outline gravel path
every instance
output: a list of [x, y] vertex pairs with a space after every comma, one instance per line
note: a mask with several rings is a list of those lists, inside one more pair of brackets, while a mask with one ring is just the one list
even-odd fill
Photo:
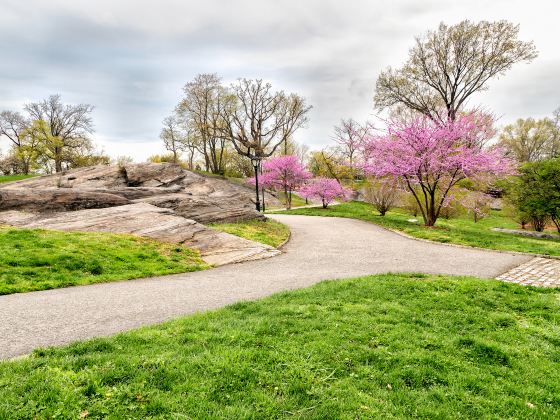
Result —
[[284, 254], [270, 259], [224, 266], [200, 272], [19, 294], [0, 296], [0, 358], [7, 358], [28, 353], [35, 348], [62, 344], [97, 336], [105, 336], [144, 325], [154, 324], [183, 315], [216, 308], [242, 300], [256, 299], [284, 290], [306, 287], [322, 280], [389, 272], [418, 272], [495, 277], [520, 264], [527, 262], [532, 257], [489, 251], [454, 247], [409, 239], [366, 222], [350, 219], [284, 215], [269, 216], [288, 225], [293, 233], [291, 239], [283, 249]]

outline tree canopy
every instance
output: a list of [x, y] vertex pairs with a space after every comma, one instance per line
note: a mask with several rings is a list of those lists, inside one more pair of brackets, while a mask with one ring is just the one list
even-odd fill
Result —
[[403, 106], [425, 115], [432, 119], [443, 121], [456, 118], [460, 110], [464, 108], [471, 95], [488, 88], [487, 82], [492, 78], [503, 74], [518, 62], [530, 62], [538, 55], [534, 43], [518, 40], [519, 26], [503, 20], [495, 22], [482, 21], [477, 23], [465, 20], [455, 25], [440, 24], [438, 29], [416, 38], [415, 44], [410, 50], [408, 59], [402, 67], [397, 69], [389, 68], [381, 73], [377, 81], [374, 101], [377, 107], [381, 109], [397, 106]]

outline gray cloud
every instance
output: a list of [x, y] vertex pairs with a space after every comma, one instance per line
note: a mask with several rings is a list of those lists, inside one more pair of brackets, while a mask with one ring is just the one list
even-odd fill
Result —
[[[504, 123], [521, 116], [545, 116], [560, 104], [560, 57], [555, 44], [558, 34], [556, 19], [558, 6], [551, 2], [494, 1], [446, 2], [442, 0], [418, 1], [386, 1], [356, 0], [348, 2], [321, 0], [290, 0], [279, 2], [271, 0], [199, 1], [78, 0], [22, 1], [4, 0], [0, 23], [0, 47], [4, 54], [0, 67], [0, 109], [21, 107], [23, 103], [40, 99], [54, 93], [61, 93], [65, 101], [95, 104], [96, 139], [112, 154], [128, 154], [143, 160], [150, 154], [160, 152], [158, 137], [161, 121], [174, 107], [181, 95], [181, 87], [199, 72], [218, 72], [228, 83], [239, 77], [260, 77], [269, 80], [278, 88], [303, 94], [314, 107], [308, 128], [299, 132], [296, 138], [316, 148], [328, 143], [333, 126], [342, 117], [352, 116], [362, 120], [372, 116], [373, 89], [378, 72], [389, 65], [398, 66], [403, 62], [415, 36], [437, 26], [440, 21], [454, 23], [463, 19], [507, 19], [521, 24], [521, 37], [536, 41], [541, 56], [530, 65], [520, 65], [502, 78], [491, 83], [491, 88], [474, 99], [501, 116]], [[548, 13], [540, 13], [545, 5]]]

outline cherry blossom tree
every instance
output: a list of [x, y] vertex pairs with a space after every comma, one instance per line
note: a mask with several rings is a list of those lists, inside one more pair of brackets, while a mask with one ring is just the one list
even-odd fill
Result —
[[351, 196], [351, 190], [342, 186], [336, 179], [326, 178], [317, 178], [300, 188], [299, 193], [302, 197], [314, 200], [321, 201], [323, 208], [327, 208], [330, 203], [336, 199], [342, 201], [348, 200]]
[[290, 209], [292, 200], [292, 192], [302, 186], [305, 181], [311, 177], [311, 175], [302, 164], [298, 157], [291, 155], [285, 155], [272, 158], [263, 162], [262, 167], [263, 172], [259, 180], [264, 187], [284, 192], [286, 203], [286, 209]]
[[386, 136], [368, 139], [364, 148], [365, 159], [364, 170], [367, 174], [379, 177], [390, 176], [399, 177], [418, 203], [425, 225], [432, 226], [436, 223], [450, 190], [461, 180], [467, 178], [478, 179], [508, 175], [514, 172], [513, 162], [504, 156], [500, 148], [485, 148], [485, 143], [494, 133], [489, 116], [476, 113], [459, 115], [455, 120], [449, 120], [444, 123], [437, 122], [426, 116], [420, 116], [410, 122], [389, 122]]

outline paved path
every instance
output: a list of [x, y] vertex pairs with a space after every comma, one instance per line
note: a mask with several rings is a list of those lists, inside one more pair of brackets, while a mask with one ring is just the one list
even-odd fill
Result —
[[0, 359], [28, 353], [37, 347], [63, 344], [96, 336], [105, 336], [144, 325], [154, 324], [182, 315], [220, 307], [241, 300], [257, 299], [279, 291], [309, 286], [324, 279], [333, 279], [388, 272], [418, 272], [495, 277], [520, 264], [527, 262], [531, 257], [435, 244], [409, 239], [366, 222], [350, 219], [284, 215], [271, 215], [270, 217], [287, 224], [293, 234], [282, 255], [270, 259], [224, 266], [200, 272], [19, 294], [0, 296]]

